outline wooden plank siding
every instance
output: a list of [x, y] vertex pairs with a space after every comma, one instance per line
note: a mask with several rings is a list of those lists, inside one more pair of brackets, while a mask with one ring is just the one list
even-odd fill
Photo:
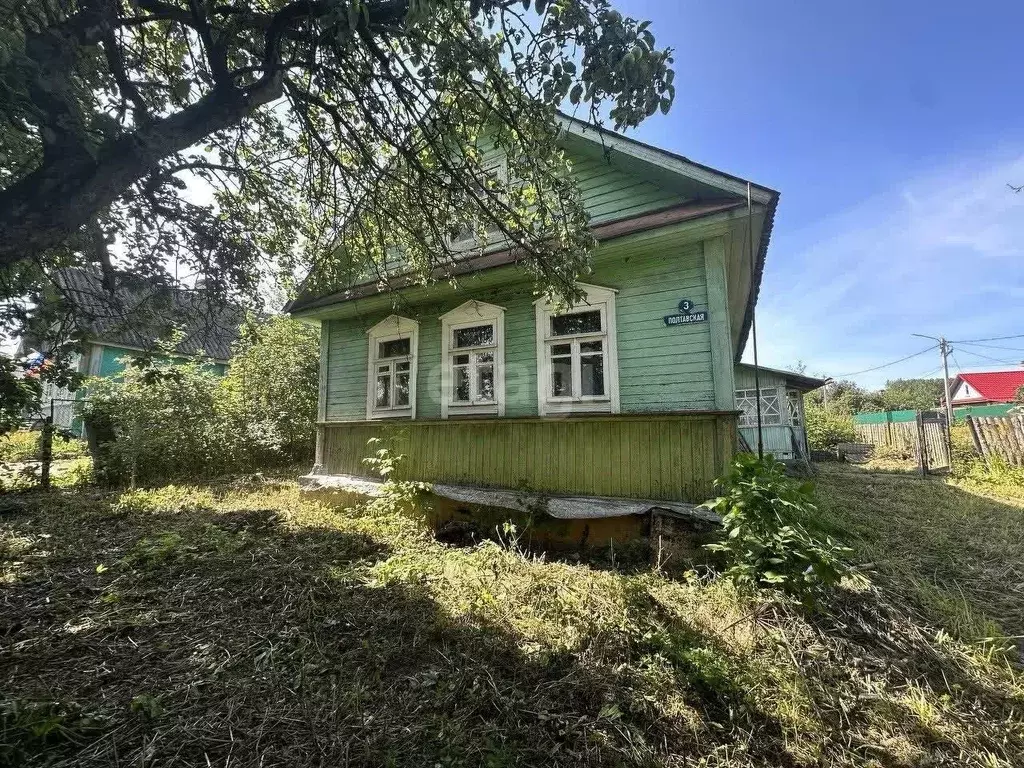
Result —
[[[675, 313], [680, 299], [687, 298], [714, 317], [727, 313], [722, 290], [708, 297], [703, 243], [684, 232], [649, 232], [599, 247], [594, 259], [594, 269], [584, 282], [616, 289], [617, 346], [621, 413], [724, 409], [716, 396], [715, 368], [712, 364], [711, 323], [667, 327], [662, 317]], [[521, 278], [518, 282], [449, 294], [445, 299], [419, 302], [402, 307], [400, 313], [419, 322], [417, 418], [439, 419], [441, 394], [441, 315], [471, 298], [505, 307], [505, 359], [506, 417], [529, 417], [538, 415], [535, 311], [532, 284]], [[324, 321], [327, 375], [324, 409], [326, 421], [352, 421], [366, 418], [367, 356], [366, 330], [392, 312], [383, 310], [351, 318]], [[732, 371], [719, 361], [718, 371], [726, 371], [731, 387]]]
[[593, 416], [565, 419], [514, 419], [420, 420], [397, 423], [361, 422], [323, 424], [322, 473], [371, 476], [363, 459], [375, 449], [367, 446], [369, 438], [383, 438], [393, 451], [406, 457], [400, 466], [399, 478], [454, 484], [510, 488], [557, 494], [575, 494], [701, 502], [712, 496], [714, 479], [726, 471], [736, 445], [735, 416], [731, 413], [708, 413]]

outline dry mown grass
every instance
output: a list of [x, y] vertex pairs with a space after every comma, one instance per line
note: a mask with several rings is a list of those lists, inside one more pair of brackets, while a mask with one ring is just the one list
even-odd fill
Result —
[[[937, 629], [902, 590], [891, 587], [877, 538], [883, 589], [843, 592], [811, 613], [763, 596], [745, 599], [714, 580], [599, 570], [580, 564], [541, 561], [490, 543], [463, 550], [436, 543], [416, 522], [384, 509], [336, 511], [303, 498], [291, 484], [254, 482], [205, 488], [167, 488], [118, 496], [86, 492], [0, 497], [0, 564], [5, 591], [0, 616], [3, 698], [0, 702], [0, 765], [570, 766], [1011, 765], [1024, 750], [1024, 696], [1011, 653]], [[840, 496], [828, 515], [848, 504], [872, 505], [873, 479], [855, 502], [857, 477], [826, 475], [824, 492]], [[869, 544], [867, 512], [855, 524], [863, 547]], [[979, 611], [1003, 605], [993, 597]]]

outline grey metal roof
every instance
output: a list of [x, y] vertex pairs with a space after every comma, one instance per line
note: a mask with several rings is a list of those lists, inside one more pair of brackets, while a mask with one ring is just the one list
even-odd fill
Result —
[[66, 268], [55, 274], [56, 300], [65, 304], [75, 325], [88, 341], [145, 350], [153, 348], [156, 340], [166, 336], [175, 328], [185, 335], [175, 351], [183, 355], [203, 355], [218, 360], [229, 360], [232, 355], [231, 347], [238, 335], [245, 311], [236, 305], [215, 300], [204, 290], [164, 284], [119, 270], [111, 276], [113, 285], [105, 284], [101, 271], [82, 268]]
[[[801, 391], [806, 392], [811, 391], [825, 385], [828, 380], [803, 374], [788, 370], [770, 367], [762, 365], [757, 365], [758, 370], [777, 375], [785, 379], [790, 386]], [[738, 363], [737, 367], [743, 367], [753, 370], [754, 366], [748, 363]]]

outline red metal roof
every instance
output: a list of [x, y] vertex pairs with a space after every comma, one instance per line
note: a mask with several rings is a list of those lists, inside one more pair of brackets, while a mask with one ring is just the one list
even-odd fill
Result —
[[1024, 385], [1024, 370], [972, 373], [960, 373], [957, 378], [968, 383], [981, 397], [971, 399], [1005, 403], [1014, 401], [1018, 389]]

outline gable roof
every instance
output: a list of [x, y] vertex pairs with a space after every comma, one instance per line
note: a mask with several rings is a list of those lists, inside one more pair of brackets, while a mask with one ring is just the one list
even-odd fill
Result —
[[[591, 153], [599, 150], [609, 158], [619, 154], [640, 165], [648, 176], [674, 180], [689, 191], [684, 202], [665, 209], [593, 224], [592, 231], [599, 242], [624, 235], [746, 208], [748, 189], [758, 223], [752, 238], [757, 245], [754, 254], [740, 258], [740, 268], [744, 273], [737, 283], [735, 295], [730, 284], [730, 307], [742, 308], [742, 320], [735, 318], [732, 328], [735, 362], [741, 359], [751, 328], [780, 193], [770, 188], [693, 161], [686, 157], [578, 119], [559, 111], [556, 118], [563, 131], [563, 141], [583, 143]], [[284, 312], [296, 314], [307, 314], [331, 305], [377, 294], [387, 290], [376, 279], [355, 284], [327, 294], [315, 294], [304, 289], [307, 281], [300, 288], [299, 295], [285, 305]], [[523, 256], [517, 249], [498, 248], [434, 271], [433, 278], [450, 277], [518, 262]], [[400, 275], [389, 283], [391, 289], [405, 288], [417, 282], [409, 275]]]
[[177, 328], [185, 335], [175, 351], [184, 356], [204, 355], [215, 360], [226, 361], [232, 357], [232, 344], [237, 339], [245, 310], [236, 305], [212, 301], [210, 296], [201, 290], [165, 285], [122, 271], [113, 273], [113, 286], [108, 288], [99, 269], [65, 268], [55, 273], [56, 301], [64, 303], [74, 325], [89, 342], [145, 350], [153, 348], [155, 341]]
[[954, 393], [960, 386], [961, 382], [966, 382], [977, 392], [979, 396], [958, 401], [962, 403], [973, 401], [981, 402], [988, 401], [1005, 403], [1014, 401], [1018, 389], [1024, 385], [1024, 370], [971, 373], [960, 373], [955, 379], [953, 389]]

